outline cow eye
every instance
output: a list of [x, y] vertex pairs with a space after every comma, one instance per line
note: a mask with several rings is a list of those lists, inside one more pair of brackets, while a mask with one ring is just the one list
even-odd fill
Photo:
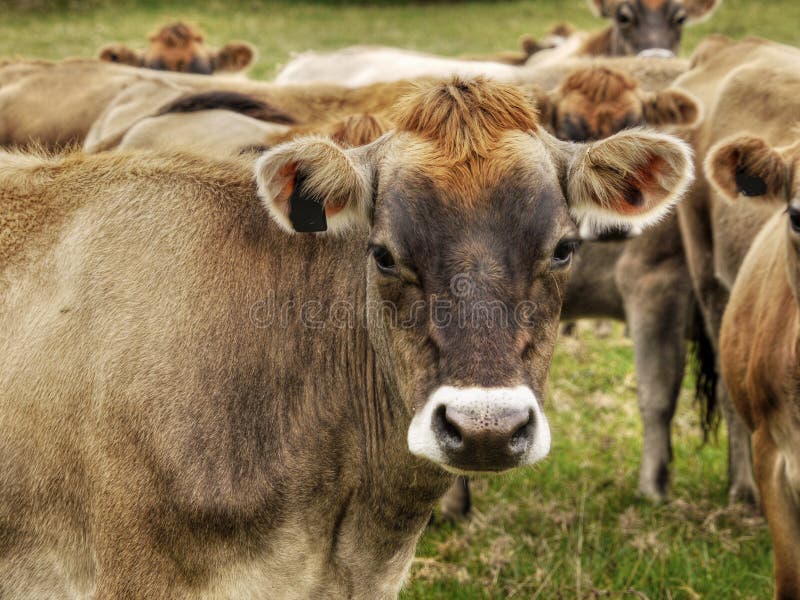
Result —
[[789, 216], [791, 228], [794, 233], [800, 233], [800, 209], [789, 207], [787, 212]]
[[686, 12], [682, 10], [676, 12], [673, 18], [673, 23], [678, 26], [682, 26], [687, 22], [688, 16]]
[[375, 261], [377, 267], [380, 272], [386, 275], [397, 275], [398, 269], [394, 258], [390, 252], [385, 246], [375, 245], [376, 246], [371, 246], [370, 251]]
[[620, 26], [626, 27], [632, 25], [635, 20], [635, 16], [632, 7], [627, 3], [623, 3], [619, 8], [616, 14], [616, 18], [617, 22]]
[[581, 243], [581, 239], [564, 239], [558, 243], [553, 253], [551, 260], [551, 269], [559, 269], [564, 268], [570, 264], [573, 254], [577, 250]]

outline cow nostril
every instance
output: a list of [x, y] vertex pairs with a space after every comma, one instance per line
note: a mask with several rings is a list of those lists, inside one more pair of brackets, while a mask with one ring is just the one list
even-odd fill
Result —
[[528, 441], [532, 438], [536, 423], [536, 418], [533, 410], [530, 410], [528, 414], [528, 418], [526, 422], [520, 425], [513, 433], [509, 441], [509, 446], [512, 451], [524, 451], [527, 446]]
[[433, 417], [433, 426], [435, 432], [444, 444], [453, 449], [459, 449], [463, 444], [463, 439], [461, 431], [455, 423], [448, 419], [447, 414], [447, 410], [445, 405], [441, 405], [435, 411]]

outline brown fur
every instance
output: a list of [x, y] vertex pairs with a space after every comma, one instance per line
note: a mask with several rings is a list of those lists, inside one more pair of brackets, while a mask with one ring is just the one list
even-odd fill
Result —
[[[784, 149], [773, 149], [762, 138], [748, 137], [717, 145], [707, 161], [715, 165], [717, 180], [731, 180], [738, 167], [760, 167], [756, 172], [768, 177], [781, 173], [777, 187], [767, 184], [767, 194], [751, 201], [759, 204], [774, 195], [788, 203], [788, 210], [779, 210], [763, 227], [752, 243], [733, 286], [722, 324], [720, 344], [722, 372], [733, 403], [753, 433], [754, 470], [774, 546], [775, 568], [775, 598], [795, 598], [800, 592], [800, 565], [797, 560], [797, 549], [800, 542], [800, 389], [800, 365], [798, 354], [800, 346], [800, 234], [790, 223], [800, 210], [800, 141]], [[776, 161], [771, 168], [766, 163], [770, 160]]]

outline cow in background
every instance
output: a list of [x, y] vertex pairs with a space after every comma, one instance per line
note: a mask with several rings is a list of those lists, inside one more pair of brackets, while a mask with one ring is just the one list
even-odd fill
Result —
[[255, 61], [256, 53], [253, 45], [243, 42], [230, 42], [218, 50], [213, 50], [206, 46], [204, 34], [195, 26], [180, 21], [163, 26], [160, 30], [149, 37], [149, 46], [143, 51], [135, 51], [122, 44], [114, 44], [106, 46], [99, 51], [99, 58], [104, 61], [151, 69], [208, 75], [223, 72], [231, 73], [245, 70]]

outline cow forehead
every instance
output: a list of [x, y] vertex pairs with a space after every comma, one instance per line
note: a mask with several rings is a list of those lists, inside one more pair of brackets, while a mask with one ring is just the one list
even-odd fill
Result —
[[[481, 257], [486, 259], [495, 254], [506, 256], [519, 252], [535, 252], [540, 246], [548, 247], [567, 230], [576, 228], [569, 215], [556, 168], [544, 147], [531, 136], [517, 150], [527, 150], [514, 161], [507, 160], [502, 168], [493, 167], [502, 176], [483, 179], [484, 186], [451, 187], [448, 181], [442, 181], [439, 167], [424, 163], [396, 166], [381, 176], [373, 231], [379, 238], [399, 251], [425, 256], [443, 258], [455, 265]], [[399, 146], [394, 151], [399, 152], [409, 146]], [[472, 195], [464, 198], [464, 192]]]
[[[485, 155], [477, 155], [458, 161], [440, 152], [439, 145], [412, 133], [401, 132], [394, 135], [382, 161], [380, 181], [389, 183], [396, 191], [419, 180], [427, 181], [437, 190], [436, 201], [451, 205], [466, 214], [490, 196], [494, 190], [501, 189], [504, 181], [513, 173], [518, 177], [525, 173], [524, 179], [534, 194], [537, 186], [554, 183], [558, 180], [556, 158], [539, 137], [531, 132], [509, 131], [498, 138], [497, 142], [487, 147]], [[409, 194], [406, 201], [411, 203], [421, 201], [413, 194]]]

